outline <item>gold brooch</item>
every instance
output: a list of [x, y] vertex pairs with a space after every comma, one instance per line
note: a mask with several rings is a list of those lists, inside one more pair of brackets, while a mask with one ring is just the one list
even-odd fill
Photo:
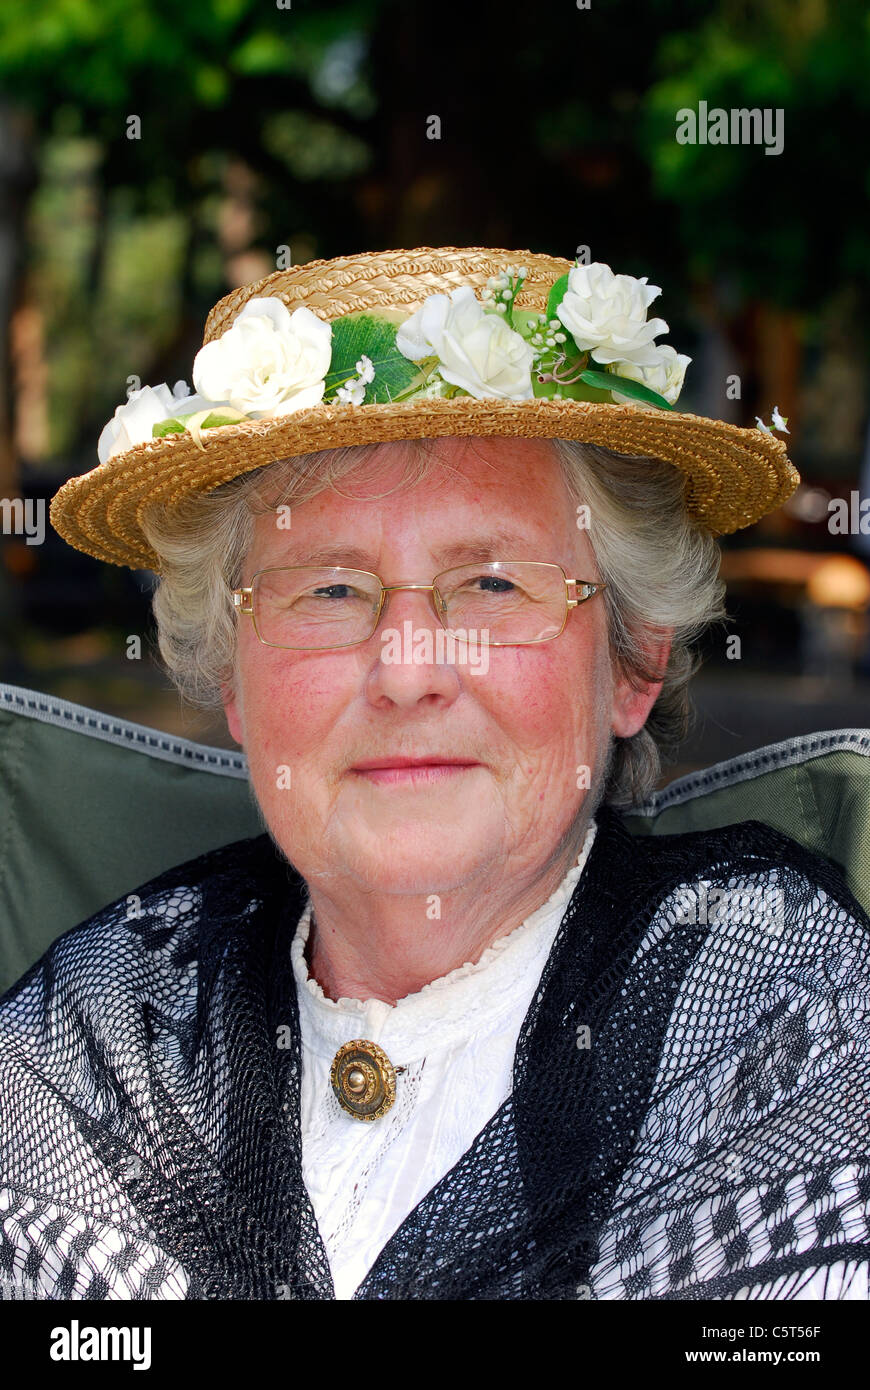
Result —
[[365, 1040], [354, 1040], [343, 1045], [336, 1054], [331, 1067], [330, 1080], [334, 1092], [342, 1108], [353, 1117], [365, 1121], [372, 1121], [387, 1113], [394, 1103], [396, 1095], [396, 1075], [404, 1071], [404, 1067], [395, 1068], [383, 1050], [373, 1043]]

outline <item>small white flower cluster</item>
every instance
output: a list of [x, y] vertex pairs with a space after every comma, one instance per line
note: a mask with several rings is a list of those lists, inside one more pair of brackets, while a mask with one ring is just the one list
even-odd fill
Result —
[[756, 417], [757, 428], [772, 436], [772, 429], [787, 433], [791, 433], [787, 428], [787, 421], [788, 417], [783, 417], [780, 412], [777, 405], [772, 410], [771, 421], [772, 428], [763, 422], [760, 417]]
[[[527, 266], [507, 266], [498, 275], [489, 277], [480, 298], [499, 313], [506, 314], [511, 303], [515, 299], [528, 273]], [[557, 319], [546, 320], [546, 314], [530, 315], [528, 322], [529, 333], [527, 340], [533, 348], [534, 361], [557, 345], [567, 342], [567, 336], [562, 330], [562, 323]]]
[[567, 335], [563, 332], [560, 320], [555, 318], [547, 321], [545, 313], [529, 319], [529, 328], [535, 326], [529, 341], [535, 351], [536, 359], [561, 344], [567, 342]]
[[358, 405], [363, 403], [366, 385], [374, 380], [375, 372], [371, 359], [363, 354], [356, 364], [357, 377], [349, 379], [344, 385], [338, 388], [337, 399], [343, 403]]
[[490, 304], [499, 312], [506, 313], [508, 305], [515, 297], [519, 287], [514, 285], [514, 281], [518, 279], [521, 285], [528, 273], [526, 267], [506, 266], [498, 275], [489, 277], [485, 287], [481, 294], [481, 298], [485, 303]]

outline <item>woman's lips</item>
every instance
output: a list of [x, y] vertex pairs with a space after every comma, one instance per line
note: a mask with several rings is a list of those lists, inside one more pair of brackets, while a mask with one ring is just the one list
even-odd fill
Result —
[[474, 762], [459, 762], [417, 761], [397, 758], [395, 761], [369, 765], [363, 764], [350, 769], [356, 774], [377, 785], [415, 786], [454, 780], [481, 764]]

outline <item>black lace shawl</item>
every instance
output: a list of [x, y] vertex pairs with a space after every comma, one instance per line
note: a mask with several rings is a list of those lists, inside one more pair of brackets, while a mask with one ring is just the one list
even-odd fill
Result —
[[[767, 1296], [800, 1272], [870, 1261], [870, 1077], [870, 924], [834, 865], [758, 822], [674, 836], [633, 837], [606, 806], [589, 860], [570, 902], [518, 1038], [512, 1091], [452, 1170], [439, 1180], [389, 1240], [354, 1297], [362, 1299], [682, 1299]], [[306, 898], [304, 882], [264, 834], [205, 855], [164, 874], [60, 938], [0, 1002], [0, 1289], [29, 1283], [39, 1298], [332, 1299], [333, 1281], [301, 1171], [300, 1092], [302, 1057], [290, 944]], [[701, 914], [685, 910], [687, 897], [715, 902]]]

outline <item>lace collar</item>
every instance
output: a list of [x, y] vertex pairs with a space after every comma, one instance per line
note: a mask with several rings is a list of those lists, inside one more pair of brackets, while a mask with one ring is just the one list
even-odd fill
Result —
[[316, 980], [310, 976], [304, 954], [311, 926], [311, 902], [306, 903], [291, 946], [291, 959], [306, 1039], [314, 1049], [332, 1057], [336, 1047], [355, 1037], [365, 1037], [402, 1054], [403, 1061], [410, 1061], [434, 1045], [446, 1047], [461, 1038], [484, 1031], [511, 1009], [540, 973], [593, 845], [597, 828], [594, 819], [588, 828], [581, 853], [547, 901], [511, 931], [497, 938], [475, 962], [467, 962], [392, 1004], [376, 999], [328, 998]]

